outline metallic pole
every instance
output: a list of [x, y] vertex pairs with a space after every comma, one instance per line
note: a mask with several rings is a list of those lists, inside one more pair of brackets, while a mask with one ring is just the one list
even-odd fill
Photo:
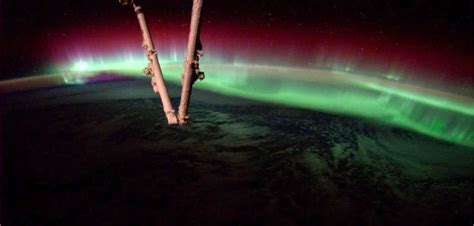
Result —
[[200, 72], [199, 67], [199, 59], [202, 55], [202, 47], [199, 36], [200, 30], [200, 21], [202, 4], [202, 0], [193, 0], [193, 4], [191, 21], [187, 47], [187, 52], [184, 64], [184, 73], [181, 78], [182, 82], [182, 89], [178, 116], [180, 124], [186, 124], [189, 118], [188, 113], [188, 109], [192, 86], [194, 82], [198, 79], [204, 79], [204, 73]]
[[144, 74], [151, 76], [151, 83], [154, 92], [159, 94], [161, 98], [162, 105], [169, 124], [178, 124], [178, 119], [176, 114], [172, 106], [165, 83], [155, 47], [148, 28], [142, 8], [131, 0], [120, 0], [118, 1], [124, 5], [132, 4], [135, 12], [136, 12], [142, 33], [143, 39], [143, 47], [145, 48], [149, 62], [148, 66], [143, 70]]

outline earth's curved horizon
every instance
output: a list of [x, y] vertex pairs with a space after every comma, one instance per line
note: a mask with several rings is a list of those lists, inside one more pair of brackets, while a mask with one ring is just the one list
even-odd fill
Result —
[[[426, 82], [405, 81], [385, 76], [370, 76], [324, 69], [299, 68], [264, 65], [231, 64], [206, 64], [207, 80], [195, 84], [195, 89], [203, 89], [222, 94], [306, 109], [366, 118], [408, 129], [436, 138], [474, 148], [474, 123], [471, 119], [474, 115], [474, 97], [469, 93], [464, 93], [464, 89], [435, 86]], [[71, 85], [86, 85], [91, 83], [125, 79], [129, 76], [135, 78], [140, 75], [135, 65], [96, 65], [80, 70], [66, 71], [55, 74], [0, 81], [0, 93], [7, 93], [24, 90]], [[164, 64], [165, 77], [169, 83], [179, 84], [180, 64]]]

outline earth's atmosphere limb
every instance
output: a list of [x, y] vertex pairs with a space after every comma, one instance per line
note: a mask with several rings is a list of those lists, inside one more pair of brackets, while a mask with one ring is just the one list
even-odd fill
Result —
[[[399, 127], [408, 129], [443, 140], [474, 148], [474, 97], [464, 96], [451, 92], [427, 88], [420, 85], [394, 81], [379, 77], [358, 75], [345, 72], [311, 69], [268, 66], [229, 64], [211, 64], [206, 66], [206, 79], [202, 82], [197, 82], [195, 88], [208, 90], [223, 94], [295, 107], [320, 111], [368, 118]], [[39, 87], [45, 87], [48, 82], [52, 85], [67, 84], [84, 84], [96, 81], [95, 77], [103, 75], [104, 70], [118, 70], [121, 74], [137, 76], [139, 72], [137, 63], [130, 62], [126, 64], [101, 64], [75, 65], [72, 72], [67, 72], [53, 76], [45, 76], [43, 81], [37, 78], [0, 82], [0, 91], [22, 87], [30, 88], [35, 87], [34, 82]], [[179, 76], [181, 72], [181, 65], [163, 63], [163, 69], [166, 79], [172, 83], [179, 84]], [[121, 76], [111, 76], [110, 81]]]

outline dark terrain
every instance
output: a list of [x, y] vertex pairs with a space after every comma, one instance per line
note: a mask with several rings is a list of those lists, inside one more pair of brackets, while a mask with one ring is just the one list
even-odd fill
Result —
[[159, 99], [151, 94], [146, 81], [132, 81], [68, 87], [20, 93], [2, 97], [1, 109], [3, 153], [4, 195], [5, 225], [268, 225], [471, 225], [473, 221], [473, 152], [467, 148], [443, 142], [411, 132], [361, 119], [253, 102], [196, 90], [191, 107], [192, 124], [184, 127], [167, 126], [159, 105]]

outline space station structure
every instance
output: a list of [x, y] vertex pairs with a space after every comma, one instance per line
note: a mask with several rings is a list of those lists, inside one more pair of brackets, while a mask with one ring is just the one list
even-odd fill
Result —
[[132, 6], [137, 16], [143, 38], [143, 48], [145, 49], [149, 64], [144, 68], [143, 73], [147, 76], [151, 76], [151, 84], [154, 92], [160, 96], [164, 112], [169, 125], [182, 125], [187, 124], [189, 119], [188, 110], [193, 85], [198, 79], [203, 80], [205, 76], [199, 67], [199, 60], [202, 55], [202, 44], [200, 38], [200, 33], [202, 0], [193, 0], [192, 11], [186, 54], [183, 67], [183, 73], [181, 77], [182, 88], [180, 102], [178, 112], [175, 111], [171, 103], [162, 72], [158, 57], [158, 53], [156, 49], [146, 21], [142, 7], [136, 0], [118, 0], [123, 5], [128, 5]]

